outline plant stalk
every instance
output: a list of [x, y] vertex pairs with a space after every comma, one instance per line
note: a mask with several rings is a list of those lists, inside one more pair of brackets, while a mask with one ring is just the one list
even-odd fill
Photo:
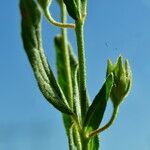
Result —
[[80, 95], [81, 109], [81, 113], [82, 123], [86, 112], [87, 103], [86, 98], [86, 68], [85, 63], [86, 65], [85, 56], [84, 40], [84, 21], [79, 20], [77, 21], [76, 22], [76, 29], [75, 27], [77, 42], [78, 51], [79, 67], [79, 85]]
[[82, 150], [89, 150], [88, 146], [89, 140], [90, 139], [87, 139], [84, 135], [83, 133], [81, 136], [82, 148]]
[[91, 132], [88, 136], [88, 137], [92, 137], [95, 136], [100, 133], [104, 131], [110, 127], [114, 122], [116, 118], [118, 113], [119, 107], [114, 107], [113, 113], [110, 119], [107, 124], [100, 128], [96, 130]]
[[[65, 77], [67, 88], [64, 90], [66, 90], [65, 95], [68, 103], [71, 109], [73, 110], [73, 91], [71, 75], [71, 70], [69, 54], [68, 44], [67, 35], [67, 29], [65, 28], [61, 28], [61, 33], [62, 37], [63, 49], [62, 47], [63, 53], [63, 58], [61, 59], [64, 59], [64, 63]], [[69, 116], [67, 116], [63, 114], [64, 127], [66, 128], [66, 131], [68, 139], [69, 146], [69, 150], [73, 150], [74, 148], [74, 142], [72, 128], [72, 118]], [[61, 22], [66, 24], [67, 20], [66, 8], [63, 2], [63, 0], [61, 0], [60, 6], [61, 10]]]
[[[66, 73], [65, 77], [66, 76], [67, 89], [65, 90], [67, 90], [66, 94], [67, 92], [66, 98], [68, 101], [70, 108], [73, 109], [73, 96], [72, 81], [71, 76], [70, 61], [69, 54], [68, 45], [67, 34], [67, 30], [66, 28], [62, 28], [61, 31], [63, 43], [63, 52], [64, 50], [63, 54], [64, 58], [63, 57], [65, 64], [64, 62], [65, 75]], [[61, 5], [61, 19], [62, 23], [66, 23], [67, 19], [66, 14], [66, 8], [62, 0]]]
[[70, 23], [62, 23], [61, 21], [61, 23], [54, 20], [50, 13], [48, 7], [44, 12], [46, 17], [49, 22], [55, 26], [62, 28], [75, 28], [75, 25]]

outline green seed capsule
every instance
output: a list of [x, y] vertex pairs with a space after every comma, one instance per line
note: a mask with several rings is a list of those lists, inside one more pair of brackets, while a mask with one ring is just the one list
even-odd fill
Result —
[[117, 60], [116, 64], [112, 64], [111, 60], [108, 60], [107, 65], [107, 71], [106, 76], [107, 76], [111, 73], [113, 73], [114, 77], [114, 83], [110, 96], [114, 106], [115, 106], [115, 107], [119, 105], [127, 95], [129, 93], [131, 86], [132, 79], [132, 75], [131, 70], [129, 65], [128, 60], [125, 60], [125, 62], [123, 65], [122, 56], [119, 56], [118, 60]]

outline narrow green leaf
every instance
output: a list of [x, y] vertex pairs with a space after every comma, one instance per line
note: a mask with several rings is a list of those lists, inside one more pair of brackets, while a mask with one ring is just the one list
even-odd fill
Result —
[[63, 90], [65, 97], [67, 97], [67, 89], [66, 76], [64, 66], [65, 62], [64, 57], [63, 50], [62, 37], [60, 36], [56, 36], [54, 39], [55, 48], [56, 52], [56, 60], [57, 72], [57, 76], [59, 84], [60, 85], [62, 90]]
[[75, 20], [77, 20], [79, 17], [79, 13], [76, 2], [75, 0], [63, 0], [66, 6], [68, 12], [71, 17]]
[[40, 89], [44, 96], [52, 105], [63, 113], [72, 114], [72, 112], [68, 106], [65, 98], [58, 84], [57, 83], [53, 74], [47, 60], [42, 47], [41, 36], [41, 14], [39, 9], [36, 3], [32, 0], [20, 0], [20, 8], [22, 20], [21, 24], [22, 30], [22, 36], [24, 48], [25, 50], [35, 75], [38, 84]]
[[[58, 80], [59, 84], [61, 87], [66, 97], [67, 97], [67, 93], [66, 76], [64, 66], [65, 61], [63, 50], [63, 44], [62, 37], [59, 35], [55, 37], [54, 40], [56, 52], [56, 62], [57, 68]], [[70, 44], [69, 43], [68, 41], [69, 59], [70, 57], [70, 68], [71, 72], [70, 73], [73, 81], [74, 76], [74, 72], [76, 67], [78, 64], [78, 63], [72, 49]]]
[[[59, 35], [54, 38], [54, 42], [56, 51], [56, 62], [57, 68], [58, 80], [59, 84], [65, 95], [67, 98], [67, 88], [68, 86], [66, 84], [66, 74], [64, 68], [64, 64], [65, 62], [64, 57], [63, 42], [62, 37], [63, 36]], [[72, 118], [70, 116], [64, 115], [63, 114], [64, 127], [65, 125], [67, 135], [68, 137], [68, 142], [70, 147], [75, 147], [75, 143], [74, 142], [75, 140], [73, 136], [72, 137], [72, 132], [76, 132], [75, 131], [71, 131], [75, 129], [71, 127], [73, 126], [73, 123]], [[76, 67], [77, 65], [78, 67], [78, 63], [72, 49], [70, 44], [69, 43], [68, 41], [68, 46], [70, 62], [70, 68], [71, 72], [70, 72], [72, 79], [72, 86], [73, 84], [74, 85], [74, 80], [75, 73]], [[74, 90], [74, 86], [72, 87]], [[71, 128], [73, 129], [71, 130], [70, 130]], [[72, 92], [75, 93], [74, 91]], [[74, 95], [73, 96], [74, 98]]]
[[101, 89], [94, 99], [93, 102], [89, 108], [86, 116], [84, 124], [85, 128], [86, 133], [87, 131], [92, 131], [98, 128], [102, 120], [104, 114], [108, 99], [109, 99], [110, 94], [113, 84], [113, 74], [110, 74], [103, 85]]

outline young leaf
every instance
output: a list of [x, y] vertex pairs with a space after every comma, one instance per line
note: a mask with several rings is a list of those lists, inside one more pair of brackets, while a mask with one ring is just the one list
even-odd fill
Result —
[[20, 0], [20, 7], [22, 19], [22, 36], [24, 48], [25, 50], [35, 75], [38, 84], [41, 91], [46, 99], [55, 107], [63, 113], [72, 114], [72, 112], [68, 106], [68, 105], [64, 96], [58, 84], [57, 83], [53, 74], [47, 60], [42, 47], [41, 36], [41, 14], [37, 5], [33, 0]]
[[89, 108], [86, 116], [84, 124], [85, 128], [85, 131], [88, 132], [94, 130], [98, 128], [102, 120], [105, 110], [107, 102], [109, 98], [110, 94], [113, 84], [113, 74], [110, 74], [103, 85], [101, 89], [94, 99], [93, 102]]
[[79, 13], [76, 2], [75, 0], [63, 0], [66, 6], [68, 12], [71, 17], [75, 20], [77, 20], [79, 17]]

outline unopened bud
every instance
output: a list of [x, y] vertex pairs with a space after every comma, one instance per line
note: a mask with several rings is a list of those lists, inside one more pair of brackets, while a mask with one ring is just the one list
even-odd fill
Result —
[[110, 96], [114, 106], [115, 106], [115, 107], [119, 105], [127, 95], [129, 92], [131, 87], [132, 79], [132, 75], [128, 61], [129, 60], [125, 60], [125, 61], [124, 65], [122, 61], [122, 56], [119, 56], [118, 60], [117, 60], [116, 64], [112, 64], [111, 60], [108, 60], [107, 67], [107, 71], [106, 76], [107, 76], [111, 73], [113, 73], [114, 77], [114, 83]]

